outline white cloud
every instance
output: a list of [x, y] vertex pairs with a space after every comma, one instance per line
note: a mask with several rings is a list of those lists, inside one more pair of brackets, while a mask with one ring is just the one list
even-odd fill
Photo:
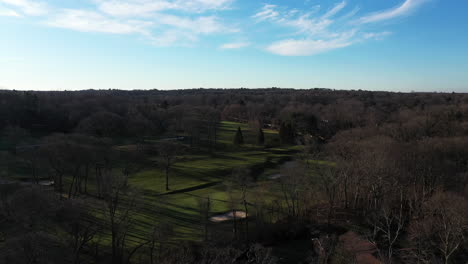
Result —
[[[269, 21], [279, 26], [294, 29], [293, 34], [299, 36], [297, 39], [286, 39], [277, 41], [269, 45], [266, 50], [272, 53], [285, 56], [300, 56], [311, 55], [335, 49], [346, 47], [357, 41], [353, 39], [358, 31], [352, 27], [341, 28], [341, 25], [337, 25], [337, 21], [342, 17], [335, 18], [346, 6], [346, 2], [342, 1], [335, 5], [328, 11], [321, 15], [317, 13], [320, 7], [316, 7], [311, 11], [305, 13], [294, 9], [279, 12], [280, 8], [274, 5], [265, 5], [260, 12], [253, 16], [260, 21]], [[354, 11], [354, 13], [349, 13], [345, 16], [350, 17], [358, 11]]]
[[351, 18], [355, 16], [360, 10], [360, 8], [358, 7], [356, 7], [350, 11], [346, 14], [339, 18], [339, 20], [344, 21], [346, 21]]
[[405, 2], [399, 6], [390, 10], [382, 11], [358, 18], [354, 18], [360, 10], [356, 7], [345, 13], [347, 6], [347, 2], [343, 1], [339, 2], [322, 15], [317, 14], [317, 9], [307, 12], [301, 12], [296, 9], [289, 10], [275, 5], [265, 4], [260, 11], [253, 16], [258, 22], [270, 22], [276, 25], [286, 28], [292, 28], [293, 30], [290, 34], [298, 37], [295, 38], [281, 39], [274, 42], [267, 46], [266, 50], [272, 53], [285, 56], [307, 56], [345, 47], [370, 40], [380, 40], [393, 33], [388, 31], [378, 32], [365, 32], [367, 23], [386, 20], [409, 14], [417, 7], [429, 0], [405, 0]]
[[15, 11], [10, 9], [6, 9], [0, 8], [0, 16], [15, 17], [21, 17], [21, 15]]
[[190, 18], [172, 15], [158, 14], [154, 20], [155, 27], [166, 28], [167, 26], [170, 28], [156, 34], [149, 36], [153, 44], [160, 46], [168, 46], [172, 45], [183, 46], [190, 46], [190, 43], [196, 42], [199, 38], [200, 35], [220, 34], [236, 32], [237, 29], [229, 28], [222, 24], [217, 16], [212, 16], [198, 17], [194, 19]]
[[234, 42], [232, 43], [227, 43], [220, 46], [220, 49], [239, 49], [244, 48], [250, 46], [250, 43], [246, 42]]
[[363, 24], [383, 21], [392, 19], [403, 16], [406, 16], [410, 14], [418, 7], [424, 3], [428, 0], [406, 0], [402, 4], [398, 6], [388, 10], [376, 12], [362, 17], [357, 21]]
[[317, 54], [325, 52], [336, 49], [347, 47], [355, 43], [353, 39], [357, 31], [350, 31], [343, 34], [336, 38], [330, 39], [320, 39], [316, 40], [312, 39], [304, 39], [300, 40], [294, 39], [281, 40], [270, 45], [266, 48], [269, 52], [280, 55], [287, 56], [308, 56]]
[[234, 0], [177, 0], [175, 2], [179, 8], [184, 10], [191, 11], [203, 12], [209, 10], [223, 10], [228, 9]]
[[[7, 9], [0, 9], [0, 16], [38, 16], [41, 23], [50, 26], [84, 32], [95, 32], [115, 34], [140, 34], [156, 45], [186, 45], [198, 40], [201, 35], [234, 33], [239, 31], [238, 27], [229, 26], [225, 24], [221, 17], [210, 14], [215, 11], [228, 10], [233, 0], [89, 0], [93, 5], [85, 9], [69, 9], [59, 6], [49, 6], [43, 2], [32, 0], [0, 0], [0, 4], [6, 5]], [[201, 14], [206, 12], [212, 12], [209, 14]]]
[[309, 14], [305, 14], [295, 19], [289, 20], [291, 19], [284, 19], [279, 22], [283, 24], [283, 25], [290, 26], [294, 27], [298, 29], [298, 32], [304, 33], [315, 34], [322, 32], [333, 23], [333, 21], [328, 19], [311, 19]]
[[[44, 0], [0, 0], [0, 16], [36, 16], [37, 21], [50, 26], [85, 32], [96, 32], [116, 34], [136, 34], [144, 37], [152, 43], [162, 46], [175, 45], [189, 46], [206, 35], [232, 34], [241, 31], [238, 26], [247, 24], [240, 18], [236, 19], [239, 23], [234, 26], [226, 23], [221, 11], [225, 11], [230, 9], [235, 0], [86, 0], [92, 3], [85, 9], [66, 9], [59, 5], [60, 1], [54, 1], [58, 6], [47, 5]], [[306, 10], [291, 8], [270, 4], [264, 4], [257, 12], [249, 18], [255, 22], [249, 25], [254, 26], [258, 23], [269, 23], [273, 26], [281, 28], [280, 35], [274, 36], [266, 50], [275, 54], [291, 56], [306, 55], [311, 55], [349, 46], [363, 41], [380, 40], [392, 33], [373, 28], [371, 33], [367, 31], [369, 23], [384, 21], [409, 14], [422, 4], [428, 0], [406, 0], [400, 5], [391, 9], [377, 12], [358, 17], [359, 7], [349, 7], [347, 0], [337, 0], [336, 4], [324, 9], [317, 5], [311, 6]], [[251, 43], [241, 42], [221, 44], [220, 49], [237, 49], [247, 47]]]
[[266, 4], [265, 4], [262, 9], [262, 10], [255, 14], [256, 15], [251, 16], [259, 21], [278, 18], [277, 17], [279, 16], [279, 12], [275, 11], [276, 7], [277, 7], [276, 5]]
[[173, 3], [166, 1], [116, 1], [102, 0], [98, 0], [97, 3], [99, 10], [109, 15], [116, 16], [148, 16], [155, 12], [170, 9], [174, 7]]
[[140, 17], [150, 16], [157, 12], [169, 10], [176, 10], [188, 12], [194, 12], [196, 13], [205, 12], [209, 10], [218, 10], [227, 9], [234, 0], [94, 0], [98, 6], [99, 10], [107, 14], [115, 16], [142, 16]]
[[267, 47], [267, 50], [275, 54], [286, 56], [308, 56], [320, 53], [335, 49], [342, 48], [349, 46], [353, 43], [349, 42], [340, 42], [336, 40], [301, 40], [289, 39], [276, 42]]
[[20, 11], [26, 15], [38, 16], [41, 15], [48, 13], [48, 8], [47, 4], [44, 3], [39, 1], [23, 0], [0, 0], [0, 3], [4, 3], [13, 7], [17, 7]]
[[329, 11], [324, 15], [323, 16], [322, 18], [328, 18], [333, 16], [340, 12], [342, 9], [346, 7], [346, 3], [347, 2], [343, 1], [337, 4]]
[[125, 17], [116, 17], [93, 11], [73, 9], [62, 9], [54, 16], [48, 19], [46, 24], [55, 27], [64, 28], [84, 32], [96, 32], [116, 34], [141, 34], [147, 38], [156, 45], [163, 46], [167, 46], [172, 44], [183, 45], [187, 45], [187, 42], [193, 42], [198, 40], [200, 35], [237, 32], [238, 29], [225, 26], [217, 16], [200, 16], [192, 18], [182, 16], [157, 13], [150, 19], [133, 18]]
[[188, 30], [196, 33], [205, 34], [218, 33], [227, 31], [231, 31], [235, 32], [237, 30], [226, 28], [223, 24], [219, 22], [219, 18], [215, 16], [210, 16], [200, 17], [193, 19], [185, 17], [170, 15], [159, 14], [155, 18], [156, 23], [167, 25], [180, 29], [184, 30]]
[[267, 4], [263, 6], [262, 10], [253, 16], [258, 21], [269, 21], [281, 26], [294, 28], [297, 30], [296, 34], [299, 33], [316, 34], [323, 33], [333, 22], [330, 17], [337, 14], [340, 10], [344, 8], [346, 4], [344, 1], [338, 4], [328, 12], [322, 16], [314, 17], [315, 13], [318, 11], [319, 7], [314, 8], [312, 11], [304, 13], [296, 9], [281, 12], [279, 7], [275, 5], [271, 5]]
[[46, 24], [54, 27], [65, 28], [85, 32], [99, 32], [103, 33], [126, 34], [137, 33], [144, 34], [148, 34], [147, 28], [153, 24], [151, 22], [134, 20], [121, 21], [104, 16], [99, 13], [92, 11], [69, 9], [65, 9], [60, 13], [47, 21]]
[[151, 43], [157, 46], [170, 46], [174, 45], [181, 46], [190, 46], [191, 43], [195, 42], [199, 39], [197, 34], [195, 34], [191, 32], [171, 29], [160, 33], [156, 35], [150, 36]]
[[381, 40], [387, 36], [391, 35], [392, 33], [393, 32], [385, 31], [384, 32], [380, 32], [376, 33], [375, 32], [365, 33], [363, 34], [363, 38], [366, 39], [370, 39]]

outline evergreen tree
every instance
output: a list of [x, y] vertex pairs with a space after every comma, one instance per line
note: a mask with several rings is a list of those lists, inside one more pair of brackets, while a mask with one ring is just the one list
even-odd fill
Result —
[[169, 105], [167, 101], [168, 100], [164, 100], [162, 104], [161, 105], [162, 108], [164, 109], [168, 109]]
[[288, 131], [288, 126], [284, 123], [286, 122], [281, 122], [279, 132], [280, 140], [282, 144], [286, 144], [288, 141], [288, 136], [289, 132]]
[[244, 143], [243, 136], [242, 132], [240, 127], [238, 127], [238, 129], [235, 135], [233, 142], [234, 145], [242, 145]]
[[259, 128], [259, 130], [257, 136], [257, 145], [264, 145], [264, 133], [262, 129], [263, 128]]
[[291, 123], [287, 122], [282, 122], [280, 126], [279, 134], [280, 138], [282, 144], [294, 144], [295, 135], [293, 127]]

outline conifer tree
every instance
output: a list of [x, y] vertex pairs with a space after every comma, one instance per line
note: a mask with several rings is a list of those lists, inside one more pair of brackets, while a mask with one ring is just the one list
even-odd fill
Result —
[[240, 127], [238, 127], [238, 129], [235, 135], [233, 142], [234, 145], [242, 145], [244, 143], [243, 136], [242, 132]]
[[257, 145], [264, 145], [264, 133], [262, 129], [263, 128], [259, 128], [259, 130], [257, 136]]
[[291, 123], [287, 122], [282, 122], [280, 126], [279, 134], [280, 138], [282, 144], [294, 144], [294, 140], [295, 136], [294, 133], [294, 129]]

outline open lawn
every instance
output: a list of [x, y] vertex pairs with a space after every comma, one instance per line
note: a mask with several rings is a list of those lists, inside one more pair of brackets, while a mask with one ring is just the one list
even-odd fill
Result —
[[[250, 132], [247, 125], [233, 122], [221, 122], [218, 132], [218, 144], [223, 147], [213, 151], [192, 150], [178, 157], [169, 174], [169, 192], [165, 188], [165, 173], [155, 165], [157, 157], [144, 157], [142, 169], [129, 177], [129, 184], [137, 189], [140, 195], [138, 209], [132, 216], [133, 226], [129, 233], [130, 241], [136, 244], [143, 239], [147, 239], [154, 227], [163, 224], [170, 224], [174, 231], [171, 242], [182, 241], [199, 241], [204, 238], [203, 225], [207, 219], [202, 215], [199, 204], [202, 199], [210, 199], [210, 216], [221, 214], [234, 209], [244, 210], [244, 206], [241, 202], [240, 193], [237, 187], [229, 183], [233, 170], [237, 168], [249, 168], [253, 179], [247, 194], [248, 208], [250, 216], [255, 213], [255, 207], [259, 197], [272, 200], [278, 198], [279, 192], [275, 191], [275, 181], [269, 180], [268, 176], [279, 173], [280, 165], [291, 159], [295, 152], [299, 150], [297, 146], [280, 146], [278, 132], [273, 130], [264, 130], [265, 142], [268, 147], [254, 145], [257, 131]], [[216, 236], [221, 236], [227, 240], [232, 239], [232, 223], [211, 223], [212, 228], [216, 230]], [[103, 205], [92, 197], [83, 197], [95, 211], [98, 218], [103, 218]], [[234, 146], [232, 142], [238, 127], [242, 129], [245, 144], [241, 146]], [[29, 172], [26, 166], [10, 176], [19, 179], [28, 179]], [[132, 151], [132, 143], [127, 141], [122, 144], [114, 145], [116, 149]], [[96, 193], [95, 180], [92, 176], [89, 180], [88, 190], [91, 194]], [[110, 236], [100, 237], [100, 243], [107, 246], [110, 242]], [[71, 179], [67, 177], [63, 180], [65, 184], [64, 191], [68, 190]], [[117, 166], [114, 171], [119, 174], [122, 169]], [[153, 143], [160, 139], [152, 139]]]
[[[129, 181], [131, 185], [141, 189], [144, 196], [145, 205], [136, 217], [141, 223], [137, 226], [143, 229], [151, 227], [160, 222], [170, 223], [174, 226], [175, 238], [180, 239], [199, 240], [203, 238], [201, 227], [202, 222], [198, 201], [209, 197], [211, 201], [211, 215], [222, 213], [232, 209], [229, 202], [231, 197], [239, 197], [239, 192], [235, 188], [228, 192], [228, 183], [233, 169], [243, 167], [248, 168], [259, 167], [264, 168], [253, 172], [259, 179], [248, 193], [248, 201], [254, 205], [259, 190], [268, 191], [269, 182], [263, 181], [267, 176], [277, 172], [281, 164], [290, 158], [297, 149], [293, 147], [264, 148], [253, 144], [245, 144], [244, 146], [236, 147], [229, 151], [219, 151], [212, 153], [198, 153], [186, 155], [180, 158], [170, 171], [170, 191], [165, 191], [165, 177], [163, 171], [157, 168], [146, 169], [131, 176]], [[222, 122], [220, 126], [219, 143], [230, 144], [238, 126], [242, 129], [246, 142], [256, 136], [248, 130], [247, 125], [231, 122]], [[273, 141], [278, 136], [276, 131], [268, 130], [265, 133], [267, 143]], [[234, 198], [237, 204], [237, 209], [242, 209], [242, 205]], [[159, 209], [154, 205], [159, 204]], [[145, 234], [145, 229], [140, 231]], [[253, 206], [248, 210], [254, 210]]]

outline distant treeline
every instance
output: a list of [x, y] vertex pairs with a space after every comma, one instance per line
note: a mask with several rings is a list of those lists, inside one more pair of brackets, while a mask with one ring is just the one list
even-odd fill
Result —
[[[324, 89], [297, 90], [270, 88], [272, 89], [201, 89], [161, 91], [157, 90], [141, 91], [97, 90], [50, 92], [28, 91], [0, 91], [0, 129], [15, 127], [21, 128], [33, 133], [43, 134], [76, 132], [104, 137], [127, 136], [135, 137], [160, 135], [172, 131], [191, 131], [194, 136], [202, 130], [206, 130], [209, 124], [221, 120], [229, 120], [250, 123], [256, 126], [288, 130], [286, 134], [295, 136], [309, 134], [326, 141], [340, 131], [360, 127], [373, 126], [378, 127], [389, 126], [389, 131], [407, 128], [422, 118], [428, 122], [426, 130], [417, 133], [424, 133], [428, 136], [435, 134], [459, 133], [461, 131], [446, 128], [439, 129], [435, 125], [442, 122], [449, 125], [455, 120], [458, 127], [468, 120], [468, 94], [430, 93], [402, 93], [359, 91], [340, 91]], [[409, 137], [412, 135], [393, 135], [403, 137]]]

